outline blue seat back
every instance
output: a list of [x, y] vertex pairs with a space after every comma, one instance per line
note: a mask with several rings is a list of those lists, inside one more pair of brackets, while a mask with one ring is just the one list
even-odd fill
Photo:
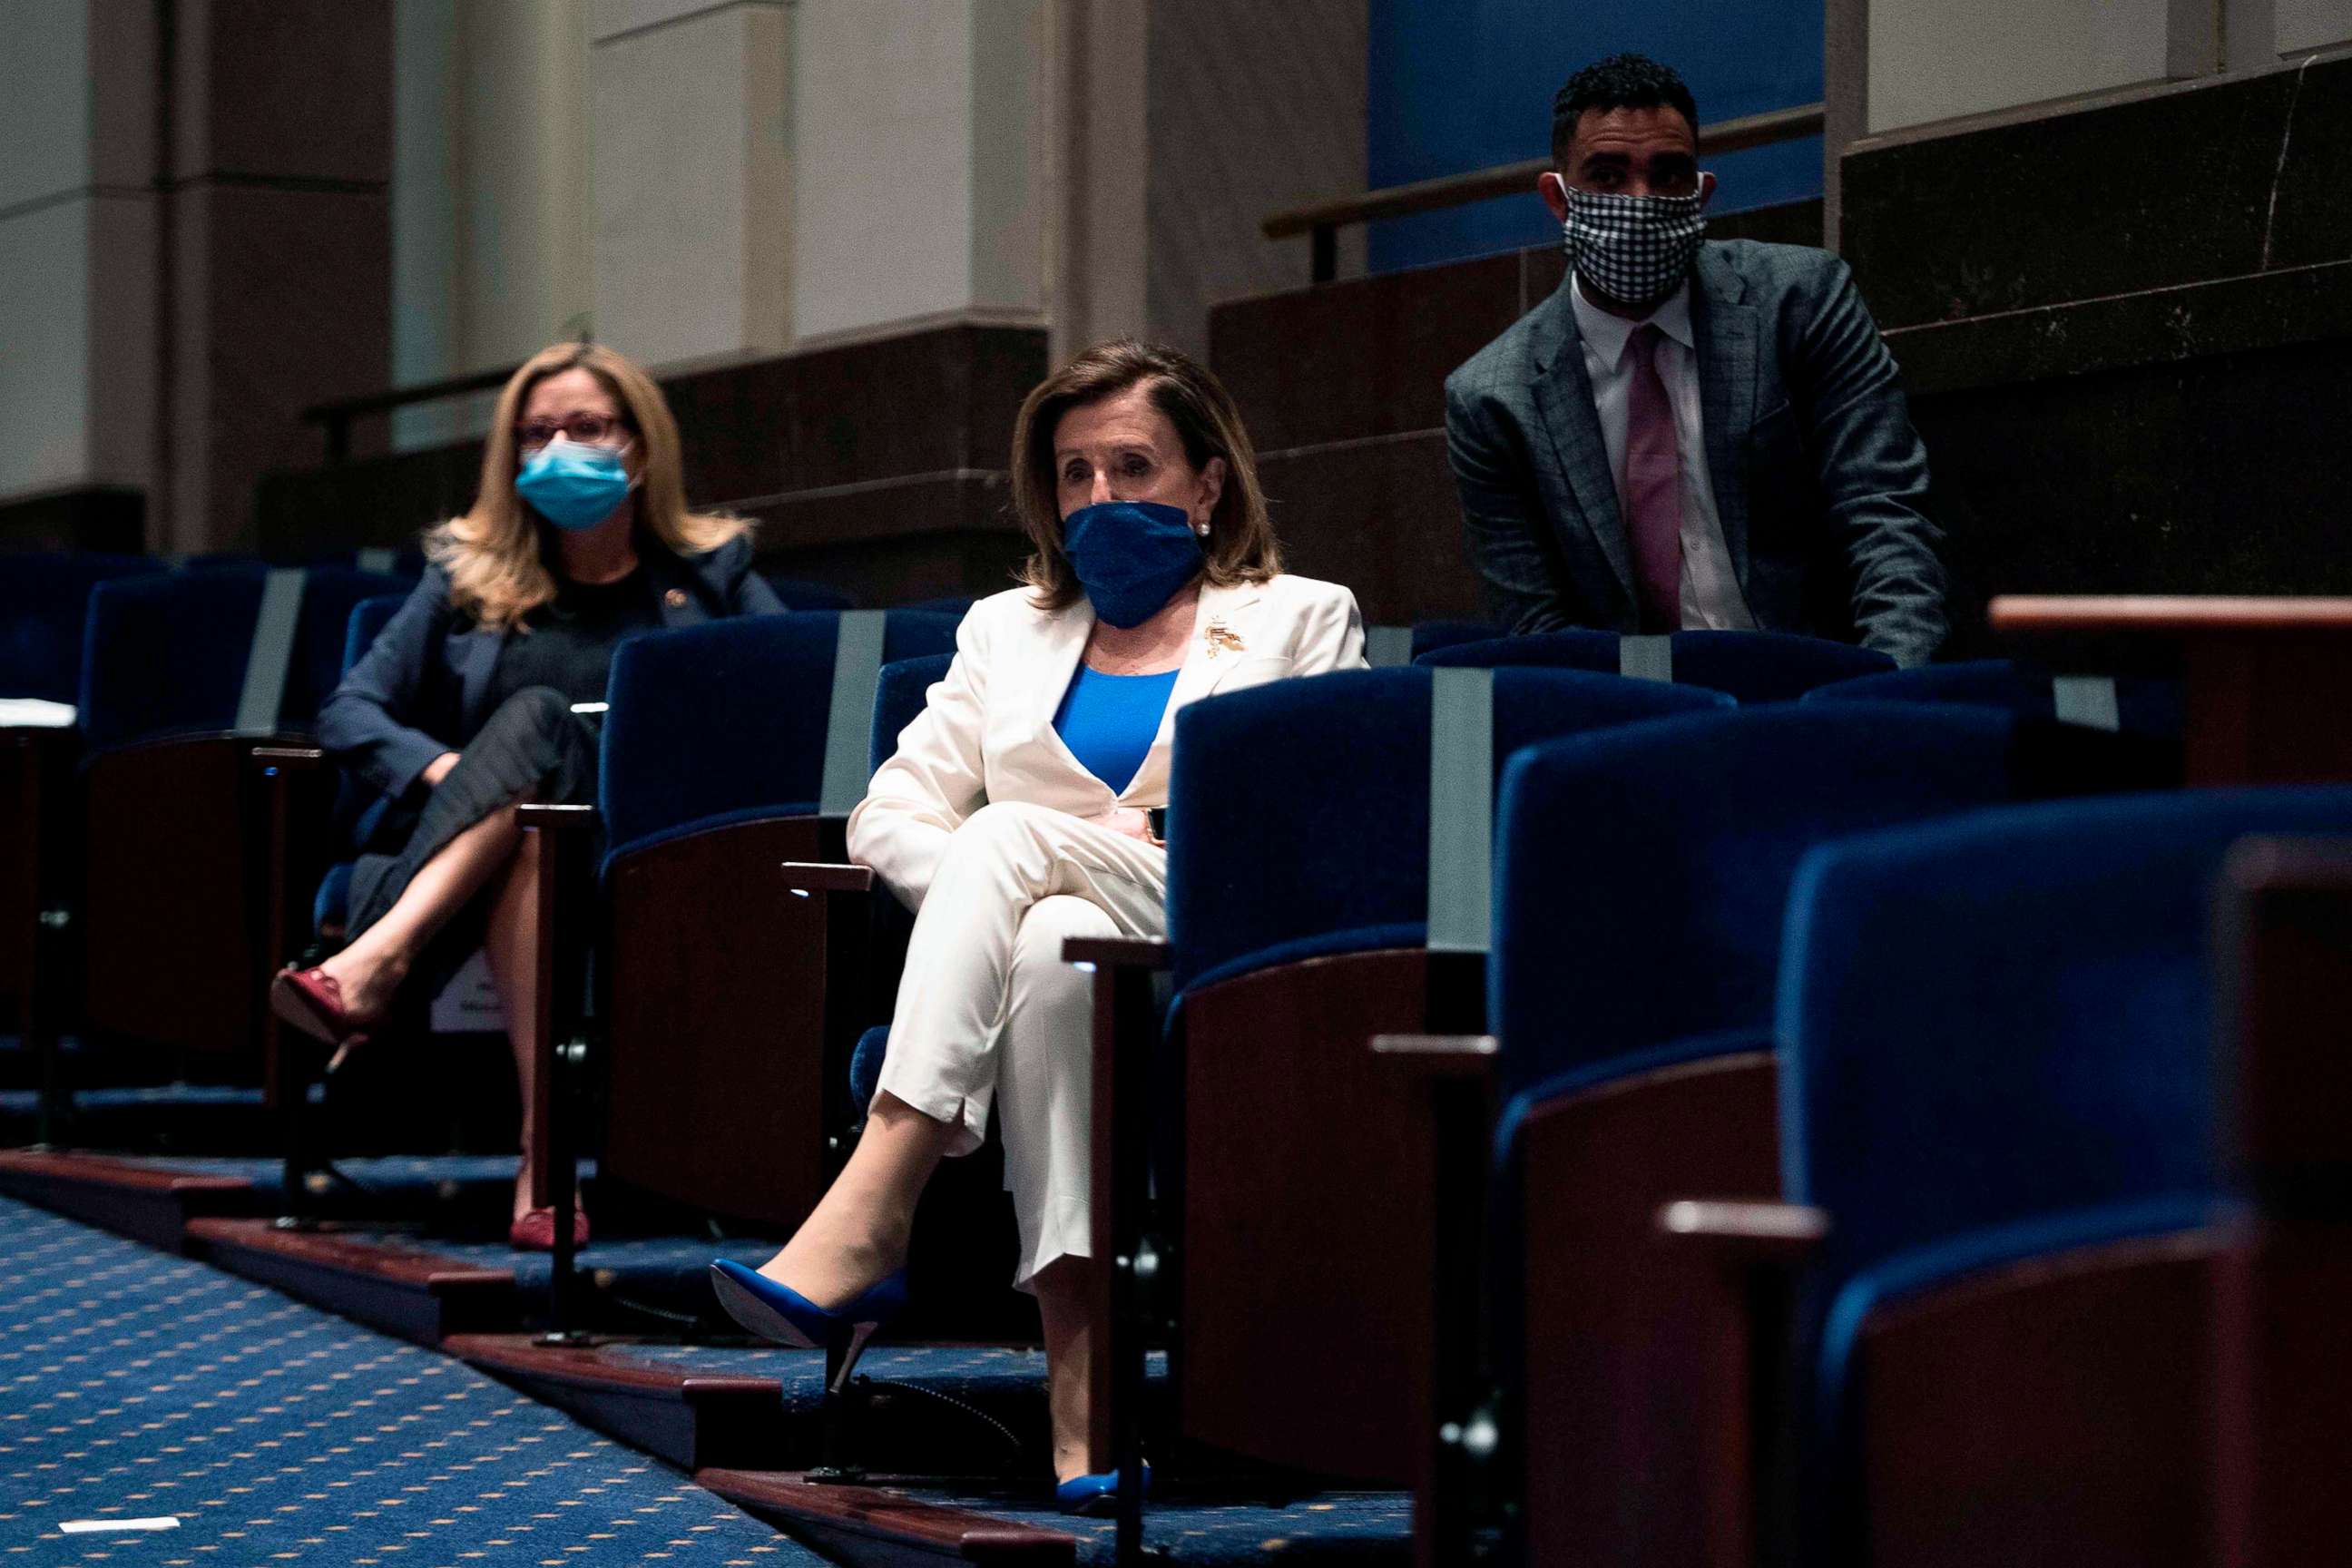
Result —
[[857, 607], [856, 598], [846, 591], [829, 584], [768, 574], [766, 580], [786, 609], [792, 611], [837, 611]]
[[[1725, 691], [1744, 704], [1792, 700], [1824, 684], [1894, 670], [1894, 661], [1884, 654], [1851, 645], [1790, 634], [1738, 631], [1688, 631], [1672, 634], [1671, 644], [1674, 682]], [[1417, 660], [1429, 664], [1479, 666], [1538, 665], [1616, 672], [1622, 640], [1614, 633], [1573, 629], [1440, 648]]]
[[391, 594], [369, 597], [353, 605], [347, 626], [341, 656], [341, 670], [346, 673], [368, 650], [405, 601], [405, 594]]
[[1494, 960], [1489, 966], [1489, 1023], [1502, 1039], [1501, 1079], [1513, 1090], [1574, 1074], [1602, 1077], [1723, 1048], [1721, 1036], [1761, 1037], [1771, 1020], [1788, 887], [1803, 853], [1826, 838], [2014, 799], [2013, 721], [2006, 713], [1909, 705], [1840, 704], [1740, 710], [1545, 743], [1512, 759], [1499, 803]]
[[85, 742], [90, 752], [178, 733], [227, 731], [235, 725], [265, 578], [264, 569], [249, 565], [224, 565], [209, 570], [123, 577], [99, 584], [89, 595], [79, 706]]
[[1821, 1529], [1852, 1516], [1853, 1354], [1873, 1310], [1906, 1295], [2004, 1263], [2210, 1223], [2223, 1193], [2212, 1039], [2215, 1006], [2209, 945], [2214, 892], [2227, 848], [2244, 834], [2341, 833], [2352, 827], [2352, 787], [2159, 794], [2022, 807], [1852, 838], [1811, 856], [1795, 880], [1778, 1026], [1783, 1041], [1782, 1150], [1788, 1195], [1828, 1209], [1832, 1222], [1801, 1307], [1801, 1365], [1808, 1366], [1809, 1484]]
[[1423, 666], [1483, 668], [1538, 667], [1616, 674], [1620, 668], [1620, 637], [1616, 633], [1583, 628], [1573, 628], [1520, 637], [1496, 634], [1483, 639], [1447, 639], [1433, 642], [1427, 649], [1415, 646], [1413, 662]]
[[1785, 1042], [1783, 1152], [1790, 1197], [1832, 1209], [1831, 1270], [1841, 1275], [1932, 1241], [2069, 1210], [2220, 1190], [2211, 1041], [2215, 1015], [2209, 948], [2214, 891], [2226, 849], [2242, 835], [2352, 830], [2352, 786], [2183, 792], [2027, 806], [1864, 837], [1822, 849], [1806, 862], [1795, 884], [1779, 1027]]
[[1411, 628], [1411, 657], [1417, 661], [1426, 653], [1469, 643], [1499, 640], [1505, 636], [1503, 629], [1486, 622], [1440, 619], [1415, 623]]
[[[1299, 945], [1338, 940], [1356, 947], [1418, 944], [1426, 934], [1433, 672], [1404, 667], [1285, 680], [1192, 704], [1178, 714], [1170, 804], [1168, 910], [1178, 986], [1303, 953]], [[1564, 670], [1506, 669], [1494, 672], [1493, 753], [1496, 772], [1514, 751], [1537, 740], [1729, 706], [1719, 693]]]
[[[811, 611], [781, 616], [739, 617], [632, 638], [619, 648], [613, 662], [602, 748], [600, 789], [610, 858], [696, 825], [762, 815], [806, 815], [818, 809], [840, 617], [836, 612]], [[911, 612], [890, 612], [885, 624], [885, 661], [944, 652], [953, 648], [954, 618]]]
[[350, 663], [352, 630], [360, 606], [373, 602], [386, 602], [396, 609], [415, 583], [397, 574], [373, 573], [348, 566], [330, 565], [307, 569], [295, 644], [278, 717], [281, 729], [307, 730], [323, 701], [338, 686]]
[[31, 698], [72, 704], [79, 699], [89, 594], [99, 583], [162, 570], [160, 564], [145, 557], [89, 552], [55, 552], [0, 557], [0, 697]]
[[927, 613], [950, 615], [960, 619], [968, 613], [976, 601], [969, 595], [950, 595], [916, 602], [901, 607], [909, 610]]
[[[81, 703], [85, 738], [92, 750], [178, 734], [229, 731], [236, 722], [268, 569], [226, 562], [201, 570], [119, 578], [100, 584], [89, 595]], [[307, 730], [319, 705], [341, 679], [352, 612], [361, 601], [408, 587], [396, 576], [330, 566], [307, 569], [277, 720], [281, 730]]]
[[[2050, 673], [1996, 658], [1921, 667], [1861, 677], [1823, 686], [1805, 694], [1804, 701], [1884, 700], [1966, 703], [2000, 708], [2038, 721], [2056, 721], [2055, 683]], [[2141, 677], [2120, 677], [2115, 681], [2119, 728], [2123, 732], [2157, 737], [2179, 737], [2185, 729], [2185, 700], [2179, 681]]]
[[929, 689], [944, 679], [954, 659], [952, 653], [886, 662], [878, 677], [869, 750], [869, 771], [877, 770], [895, 753], [900, 734], [924, 710]]

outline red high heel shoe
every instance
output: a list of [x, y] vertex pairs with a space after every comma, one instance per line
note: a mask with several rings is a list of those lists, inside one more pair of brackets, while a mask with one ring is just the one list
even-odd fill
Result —
[[365, 1040], [365, 1031], [352, 1021], [343, 1003], [339, 983], [321, 969], [300, 970], [289, 964], [273, 978], [269, 994], [270, 1008], [278, 1018], [329, 1045], [339, 1047]]
[[[551, 1207], [533, 1208], [512, 1222], [509, 1232], [509, 1245], [519, 1250], [552, 1251], [554, 1245], [554, 1212]], [[589, 1222], [584, 1211], [575, 1206], [572, 1218], [573, 1247], [585, 1247], [590, 1238]]]

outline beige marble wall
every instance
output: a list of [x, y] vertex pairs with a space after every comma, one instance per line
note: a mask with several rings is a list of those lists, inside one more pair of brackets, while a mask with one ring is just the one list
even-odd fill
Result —
[[[412, 385], [515, 363], [544, 345], [593, 327], [594, 298], [589, 86], [591, 11], [577, 0], [394, 0], [393, 243], [394, 384]], [[490, 398], [404, 409], [393, 419], [394, 444], [403, 449], [478, 432]]]
[[2275, 0], [2278, 51], [2285, 57], [2326, 47], [2352, 44], [2352, 0]]
[[126, 27], [121, 11], [99, 0], [16, 0], [0, 67], [0, 500], [98, 484], [144, 485], [150, 474], [153, 417], [154, 195], [147, 180], [153, 162], [152, 68], [144, 26]]
[[1042, 304], [1043, 237], [1036, 162], [1044, 25], [1041, 0], [800, 0], [793, 12], [793, 321], [797, 341], [822, 343], [942, 320], [1037, 321]]
[[670, 363], [782, 349], [793, 338], [793, 31], [791, 7], [776, 0], [695, 5], [684, 0], [599, 0], [590, 14], [589, 98], [593, 111], [594, 321], [599, 338], [646, 363]]
[[2164, 79], [2168, 73], [2168, 0], [1975, 0], [1961, 5], [1944, 0], [1869, 0], [1867, 131], [1875, 132]]
[[[1150, 16], [1146, 320], [1152, 333], [1198, 354], [1206, 353], [1208, 308], [1219, 300], [1303, 286], [1310, 280], [1307, 238], [1267, 241], [1258, 225], [1270, 213], [1359, 193], [1365, 188], [1367, 10], [1365, 0], [1292, 0], [1278, 5], [1254, 0], [1154, 0]], [[1340, 275], [1361, 272], [1366, 230], [1356, 225], [1340, 232]]]

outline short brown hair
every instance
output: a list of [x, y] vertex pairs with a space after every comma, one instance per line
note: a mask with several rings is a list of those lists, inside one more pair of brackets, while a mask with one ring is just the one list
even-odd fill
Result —
[[1042, 608], [1059, 609], [1075, 603], [1083, 592], [1062, 545], [1052, 443], [1064, 415], [1143, 384], [1153, 405], [1174, 426], [1189, 462], [1198, 471], [1213, 458], [1223, 458], [1227, 471], [1204, 543], [1206, 581], [1217, 585], [1265, 581], [1283, 567], [1255, 468], [1254, 451], [1234, 403], [1213, 374], [1177, 349], [1119, 338], [1089, 348], [1030, 392], [1016, 420], [1010, 461], [1013, 509], [1034, 548], [1020, 577], [1036, 591]]

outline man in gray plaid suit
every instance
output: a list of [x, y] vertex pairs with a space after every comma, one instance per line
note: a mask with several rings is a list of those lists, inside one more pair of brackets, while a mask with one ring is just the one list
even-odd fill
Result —
[[1554, 101], [1552, 158], [1538, 192], [1562, 226], [1572, 267], [1559, 289], [1447, 378], [1448, 454], [1463, 502], [1467, 549], [1496, 615], [1515, 633], [1578, 626], [1653, 633], [1691, 628], [1785, 630], [1858, 641], [1909, 665], [1927, 661], [1945, 637], [1944, 578], [1927, 508], [1928, 468], [1890, 356], [1843, 261], [1823, 249], [1703, 238], [1715, 177], [1697, 167], [1693, 95], [1671, 68], [1630, 54], [1602, 61], [1573, 76]]

